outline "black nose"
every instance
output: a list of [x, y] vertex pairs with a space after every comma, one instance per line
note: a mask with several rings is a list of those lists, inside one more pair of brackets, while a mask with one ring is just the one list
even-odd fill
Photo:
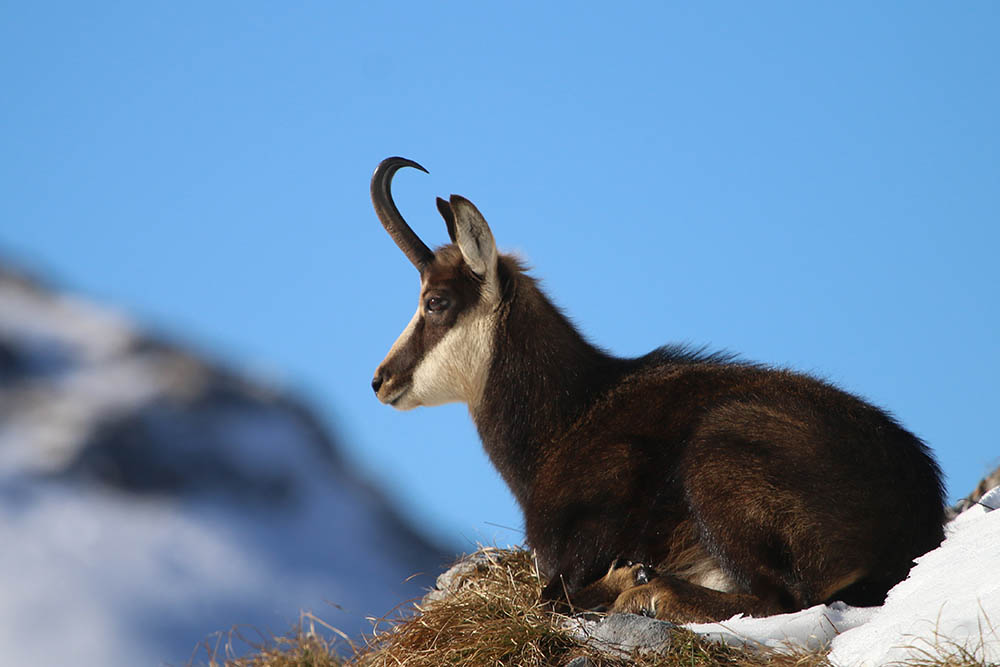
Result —
[[373, 379], [371, 383], [373, 390], [377, 393], [379, 390], [383, 383], [383, 379], [381, 375], [376, 375]]

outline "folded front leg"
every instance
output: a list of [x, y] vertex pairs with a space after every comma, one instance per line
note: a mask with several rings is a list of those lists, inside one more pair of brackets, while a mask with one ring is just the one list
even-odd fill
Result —
[[725, 620], [740, 612], [753, 616], [765, 616], [788, 611], [774, 599], [766, 599], [751, 594], [724, 592], [697, 585], [670, 575], [664, 575], [655, 578], [644, 584], [633, 587], [621, 593], [611, 607], [611, 611], [639, 614], [676, 622], [705, 622]]

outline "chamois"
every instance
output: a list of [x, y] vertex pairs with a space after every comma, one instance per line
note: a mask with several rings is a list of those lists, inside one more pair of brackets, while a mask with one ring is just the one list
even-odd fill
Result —
[[811, 376], [681, 347], [662, 347], [638, 358], [617, 358], [589, 343], [542, 291], [515, 258], [498, 252], [491, 229], [473, 203], [458, 195], [436, 201], [452, 242], [431, 252], [404, 220], [391, 198], [391, 180], [400, 167], [424, 168], [409, 159], [384, 159], [372, 175], [371, 195], [378, 218], [421, 275], [418, 309], [375, 372], [372, 386], [379, 400], [402, 410], [457, 401], [466, 402], [486, 451], [523, 510], [526, 539], [547, 582], [542, 597], [557, 606], [642, 613], [676, 621], [722, 620], [739, 612], [760, 617], [839, 599], [854, 605], [880, 605], [889, 589], [907, 575], [914, 558], [937, 546], [943, 538], [943, 492], [939, 469], [925, 444], [880, 409]]

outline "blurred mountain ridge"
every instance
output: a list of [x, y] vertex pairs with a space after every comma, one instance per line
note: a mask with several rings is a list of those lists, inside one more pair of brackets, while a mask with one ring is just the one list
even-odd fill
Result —
[[[0, 655], [5, 659], [83, 664], [184, 663], [207, 634], [241, 624], [282, 633], [298, 620], [300, 610], [310, 610], [352, 636], [371, 627], [365, 617], [384, 615], [400, 602], [418, 597], [455, 554], [412, 528], [383, 494], [348, 465], [331, 430], [302, 398], [136, 326], [124, 315], [64, 291], [0, 257], [0, 532], [9, 546], [0, 552], [0, 583], [8, 592], [0, 607]], [[40, 618], [77, 627], [67, 642], [29, 642]]]

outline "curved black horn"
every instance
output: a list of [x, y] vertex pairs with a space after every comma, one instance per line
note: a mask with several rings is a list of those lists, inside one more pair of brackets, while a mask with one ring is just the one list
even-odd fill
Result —
[[377, 216], [389, 234], [415, 267], [421, 271], [434, 257], [433, 253], [412, 230], [400, 214], [391, 196], [391, 181], [396, 171], [403, 167], [412, 167], [428, 173], [426, 169], [414, 161], [400, 157], [391, 157], [382, 161], [374, 171], [371, 181], [371, 198]]

